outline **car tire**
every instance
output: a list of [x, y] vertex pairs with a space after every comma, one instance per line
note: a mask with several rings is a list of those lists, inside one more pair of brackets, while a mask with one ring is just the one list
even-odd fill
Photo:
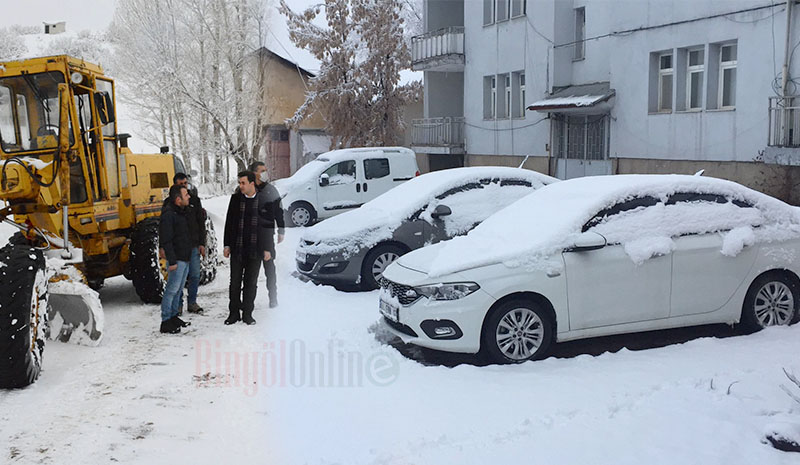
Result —
[[291, 227], [304, 227], [312, 225], [317, 216], [317, 214], [313, 206], [306, 202], [297, 202], [290, 207], [287, 213], [286, 223]]
[[748, 290], [744, 300], [741, 319], [741, 328], [747, 332], [755, 332], [769, 326], [783, 326], [795, 323], [800, 319], [800, 289], [797, 282], [787, 272], [773, 271], [761, 275], [753, 282]]
[[137, 224], [133, 232], [130, 250], [130, 261], [132, 281], [136, 293], [144, 303], [153, 304], [160, 304], [166, 284], [167, 278], [166, 263], [159, 258], [159, 218], [148, 218]]
[[502, 364], [520, 363], [530, 360], [536, 360], [544, 358], [548, 353], [553, 340], [555, 327], [551, 314], [539, 305], [530, 301], [519, 299], [515, 299], [504, 302], [493, 309], [485, 322], [482, 338], [481, 350], [483, 354], [489, 361]]
[[361, 285], [363, 290], [373, 290], [379, 288], [379, 277], [387, 267], [401, 256], [407, 251], [396, 245], [384, 244], [375, 247], [367, 253], [362, 263], [361, 272]]

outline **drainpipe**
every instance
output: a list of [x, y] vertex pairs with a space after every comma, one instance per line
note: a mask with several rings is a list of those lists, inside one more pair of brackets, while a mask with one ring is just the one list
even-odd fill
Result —
[[782, 88], [781, 86], [782, 97], [788, 97], [786, 92], [789, 74], [789, 65], [791, 40], [791, 22], [793, 11], [793, 5], [795, 0], [787, 0], [786, 13], [786, 26], [785, 49], [785, 55], [782, 72]]

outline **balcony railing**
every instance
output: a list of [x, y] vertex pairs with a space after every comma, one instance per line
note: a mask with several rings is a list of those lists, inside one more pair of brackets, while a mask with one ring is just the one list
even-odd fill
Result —
[[791, 96], [787, 97], [769, 97], [769, 146], [786, 147], [800, 147], [800, 96]]
[[447, 27], [418, 36], [412, 38], [412, 65], [415, 70], [428, 69], [442, 67], [449, 68], [442, 70], [451, 71], [459, 68], [463, 70], [464, 60], [464, 27]]
[[435, 118], [414, 119], [412, 122], [413, 129], [412, 138], [412, 145], [422, 147], [464, 148], [464, 125], [465, 119], [462, 117], [441, 117]]

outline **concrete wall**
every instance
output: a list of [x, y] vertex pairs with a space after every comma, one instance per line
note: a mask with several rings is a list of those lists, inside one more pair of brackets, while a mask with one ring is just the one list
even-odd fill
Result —
[[658, 160], [639, 158], [621, 158], [614, 161], [614, 174], [693, 174], [704, 169], [704, 176], [714, 177], [731, 180], [780, 199], [794, 205], [800, 205], [800, 166], [785, 166], [755, 162], [718, 162], [679, 160]]
[[425, 31], [428, 32], [451, 26], [463, 26], [464, 22], [464, 2], [476, 2], [481, 0], [426, 0], [424, 4], [424, 11]]
[[[484, 155], [474, 155], [470, 154], [465, 156], [465, 166], [500, 166], [519, 167], [525, 158], [522, 156], [506, 156]], [[533, 170], [545, 174], [550, 174], [548, 167], [549, 158], [545, 157], [529, 157], [522, 166], [522, 168]]]
[[464, 102], [465, 98], [464, 87], [464, 73], [454, 72], [430, 72], [426, 71], [424, 74], [424, 116], [430, 118], [436, 117], [459, 116], [464, 116]]

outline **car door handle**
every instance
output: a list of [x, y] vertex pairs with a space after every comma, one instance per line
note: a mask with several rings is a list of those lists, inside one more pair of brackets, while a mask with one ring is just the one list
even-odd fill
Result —
[[368, 191], [368, 186], [366, 182], [364, 183], [363, 184], [363, 191], [366, 192]]
[[356, 192], [361, 192], [361, 186], [358, 182], [356, 185]]

